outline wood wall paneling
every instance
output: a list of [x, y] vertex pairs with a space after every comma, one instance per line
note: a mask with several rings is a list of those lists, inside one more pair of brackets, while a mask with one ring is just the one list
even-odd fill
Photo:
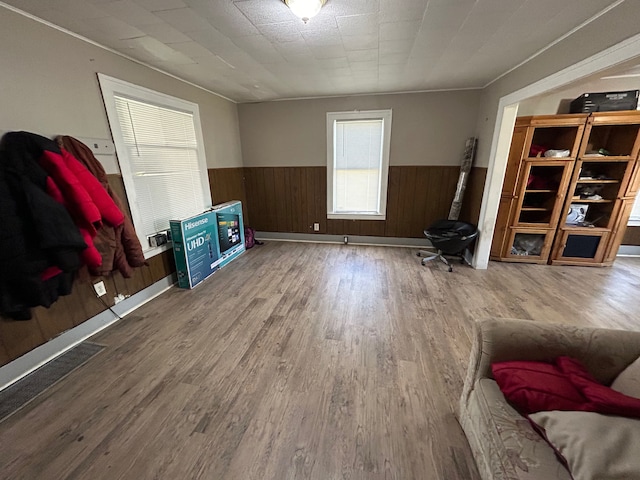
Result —
[[627, 227], [622, 241], [622, 245], [627, 245], [640, 246], [640, 227], [633, 226]]
[[243, 206], [243, 215], [245, 225], [250, 225], [250, 219], [248, 210], [246, 206], [247, 201], [244, 174], [244, 168], [220, 168], [218, 169], [208, 169], [208, 175], [212, 201], [213, 205], [235, 200], [241, 201]]
[[2, 337], [0, 335], [0, 365], [3, 365], [9, 362], [11, 359], [4, 345], [4, 342]]
[[[391, 166], [389, 172], [389, 179], [387, 197], [387, 219], [383, 221], [345, 220], [326, 219], [326, 204], [327, 184], [325, 167], [248, 167], [244, 169], [247, 200], [247, 207], [252, 219], [252, 226], [260, 231], [288, 233], [313, 233], [313, 223], [320, 223], [320, 233], [336, 235], [354, 235], [421, 238], [426, 227], [435, 221], [447, 217], [454, 194], [459, 174], [459, 166]], [[470, 177], [460, 219], [477, 223], [486, 174], [486, 168], [474, 168]]]
[[460, 214], [460, 219], [477, 225], [479, 220], [481, 205], [483, 196], [487, 172], [487, 168], [473, 167], [470, 173], [466, 189]]
[[31, 320], [23, 321], [16, 321], [4, 319], [0, 319], [0, 334], [9, 360], [12, 360], [26, 353], [39, 345], [43, 344], [46, 340], [40, 328], [38, 319], [34, 316]]
[[130, 218], [132, 218], [127, 195], [121, 175], [117, 174], [109, 174], [107, 176], [108, 184], [112, 191], [117, 197], [125, 211], [124, 213]]
[[[32, 319], [28, 321], [17, 321], [0, 318], [0, 365], [3, 365], [35, 348], [67, 330], [102, 312], [114, 304], [114, 298], [119, 294], [130, 296], [140, 291], [161, 279], [175, 272], [175, 264], [172, 251], [168, 250], [149, 259], [147, 266], [134, 269], [132, 277], [128, 279], [123, 278], [120, 272], [113, 272], [110, 276], [91, 277], [85, 267], [78, 272], [70, 295], [61, 297], [50, 308], [38, 307], [32, 309]], [[122, 201], [129, 215], [123, 183], [120, 175], [108, 175], [108, 181], [113, 190]], [[104, 281], [107, 292], [101, 299], [96, 296], [92, 285], [100, 280]], [[221, 183], [227, 185], [239, 185], [237, 180], [228, 181], [222, 179]], [[242, 177], [240, 171], [240, 184], [242, 184]]]

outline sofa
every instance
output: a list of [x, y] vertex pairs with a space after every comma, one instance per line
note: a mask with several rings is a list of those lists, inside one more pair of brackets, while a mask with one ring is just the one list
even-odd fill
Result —
[[519, 360], [552, 362], [558, 356], [568, 356], [579, 360], [598, 382], [609, 386], [619, 374], [640, 357], [640, 332], [589, 328], [555, 324], [544, 324], [532, 321], [507, 319], [488, 319], [474, 324], [472, 351], [458, 411], [458, 418], [468, 440], [482, 480], [572, 480], [572, 476], [556, 455], [555, 451], [534, 429], [527, 418], [520, 415], [506, 400], [492, 376], [491, 363]]

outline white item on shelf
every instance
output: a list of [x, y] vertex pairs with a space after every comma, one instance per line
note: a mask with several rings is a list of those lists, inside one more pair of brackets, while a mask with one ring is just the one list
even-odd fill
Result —
[[570, 150], [554, 150], [553, 149], [545, 151], [544, 156], [547, 157], [568, 157], [570, 154]]

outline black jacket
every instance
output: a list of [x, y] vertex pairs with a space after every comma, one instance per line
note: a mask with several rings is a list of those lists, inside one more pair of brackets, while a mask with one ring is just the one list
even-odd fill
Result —
[[0, 314], [13, 318], [24, 319], [30, 318], [29, 308], [40, 305], [49, 306], [61, 295], [69, 294], [74, 273], [81, 265], [79, 253], [87, 246], [66, 209], [47, 194], [47, 175], [37, 162], [44, 149], [59, 149], [54, 142], [44, 137], [24, 132], [12, 132], [5, 135], [0, 143]]

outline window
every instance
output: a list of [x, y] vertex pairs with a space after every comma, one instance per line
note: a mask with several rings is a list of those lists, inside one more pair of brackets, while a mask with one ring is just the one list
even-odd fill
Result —
[[628, 226], [640, 226], [640, 196], [639, 194], [635, 200], [634, 205], [632, 209], [628, 223]]
[[327, 190], [328, 195], [327, 202], [327, 218], [384, 220], [386, 216], [386, 203], [392, 111], [388, 110], [358, 112], [327, 112], [327, 169], [328, 173]]
[[134, 224], [147, 259], [168, 247], [149, 247], [148, 237], [169, 228], [169, 220], [185, 218], [202, 212], [211, 206], [211, 200], [198, 108], [195, 104], [100, 74], [99, 79]]

